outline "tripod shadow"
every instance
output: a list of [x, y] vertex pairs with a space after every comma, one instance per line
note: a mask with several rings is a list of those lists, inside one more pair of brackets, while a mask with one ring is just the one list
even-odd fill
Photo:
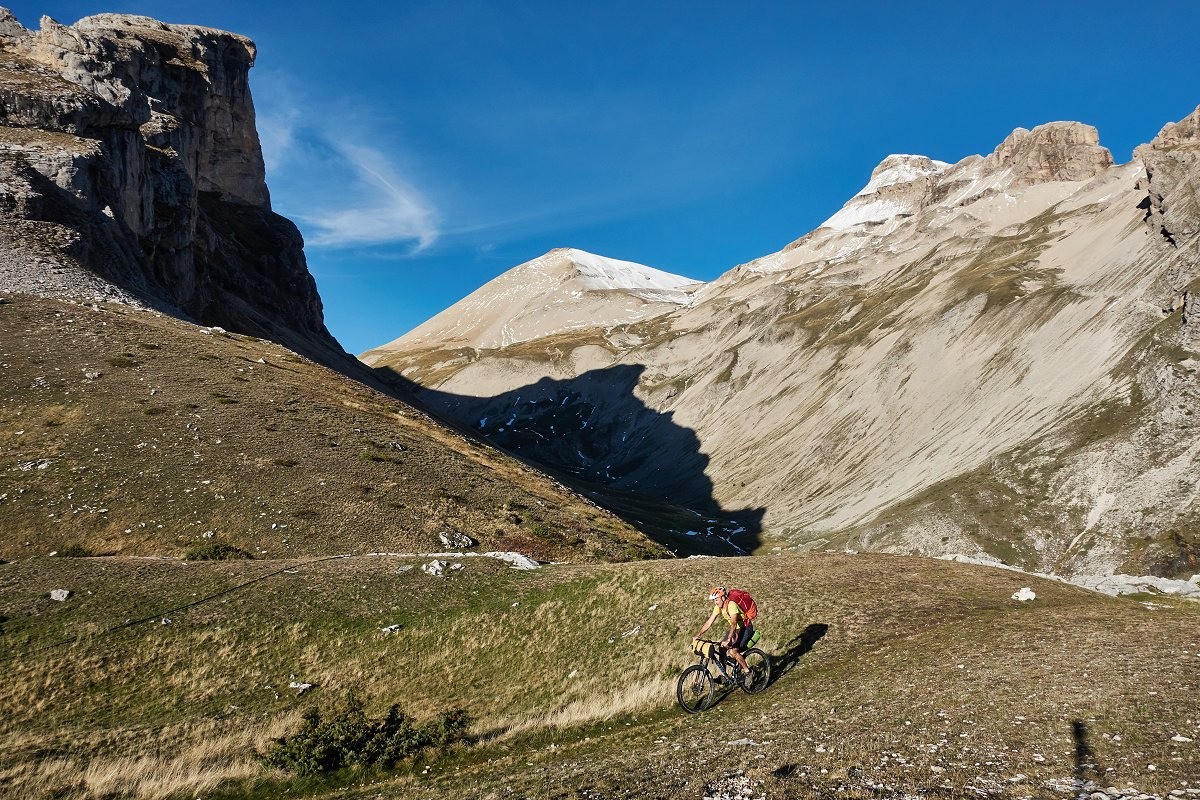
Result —
[[823, 623], [814, 623], [809, 625], [798, 635], [786, 644], [782, 653], [776, 656], [772, 656], [772, 673], [769, 685], [776, 683], [779, 679], [797, 666], [801, 658], [812, 650], [813, 646], [828, 632], [829, 626]]
[[1088, 742], [1088, 733], [1086, 724], [1080, 720], [1074, 720], [1072, 724], [1072, 736], [1074, 744], [1074, 787], [1077, 797], [1086, 800], [1097, 787], [1096, 781], [1100, 778], [1101, 772], [1095, 755]]

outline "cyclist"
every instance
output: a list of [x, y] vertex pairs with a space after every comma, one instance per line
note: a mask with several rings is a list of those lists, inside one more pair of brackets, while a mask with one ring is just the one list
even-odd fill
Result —
[[711, 614], [693, 640], [698, 641], [720, 615], [729, 623], [729, 630], [721, 641], [721, 645], [727, 648], [743, 671], [745, 685], [750, 688], [755, 678], [740, 651], [754, 634], [753, 626], [746, 618], [739, 605], [730, 598], [726, 587], [713, 587], [709, 595], [709, 600], [715, 603]]

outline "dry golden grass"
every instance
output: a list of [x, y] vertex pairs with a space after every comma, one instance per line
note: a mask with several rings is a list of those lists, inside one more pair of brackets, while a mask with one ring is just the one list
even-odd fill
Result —
[[266, 341], [204, 330], [171, 318], [116, 305], [92, 307], [16, 295], [0, 306], [0, 409], [0, 500], [0, 558], [10, 559], [80, 546], [99, 554], [178, 555], [195, 545], [217, 540], [271, 558], [354, 552], [425, 552], [445, 549], [438, 536], [449, 529], [469, 532], [485, 549], [518, 550], [540, 560], [620, 560], [658, 555], [665, 551], [625, 523], [514, 459], [431, 420], [427, 415]]
[[[272, 741], [294, 729], [299, 721], [299, 714], [290, 712], [256, 724], [235, 726], [215, 721], [178, 725], [148, 735], [146, 731], [109, 731], [106, 737], [124, 739], [126, 747], [142, 754], [91, 757], [86, 753], [76, 756], [35, 758], [0, 771], [0, 785], [7, 787], [5, 796], [18, 800], [39, 800], [46, 797], [69, 798], [125, 797], [154, 800], [176, 796], [197, 796], [227, 781], [247, 779], [260, 775], [263, 770], [254, 755], [266, 749]], [[17, 737], [7, 744], [25, 749], [56, 749], [50, 737]]]

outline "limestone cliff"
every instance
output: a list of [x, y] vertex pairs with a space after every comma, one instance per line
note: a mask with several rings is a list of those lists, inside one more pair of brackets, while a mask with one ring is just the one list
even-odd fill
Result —
[[6, 9], [0, 9], [0, 214], [5, 218], [0, 241], [0, 289], [56, 296], [117, 297], [162, 308], [202, 323], [272, 339], [326, 363], [344, 363], [345, 354], [324, 327], [321, 302], [304, 260], [302, 236], [291, 222], [271, 211], [248, 80], [256, 48], [246, 37], [202, 27], [165, 24], [145, 17], [102, 14], [66, 26], [44, 17], [39, 31], [25, 30]]

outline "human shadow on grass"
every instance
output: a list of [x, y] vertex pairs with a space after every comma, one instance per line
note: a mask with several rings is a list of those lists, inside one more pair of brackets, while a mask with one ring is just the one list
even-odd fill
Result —
[[768, 686], [774, 684], [783, 676], [797, 666], [801, 658], [811, 651], [816, 642], [826, 635], [829, 629], [829, 625], [822, 623], [808, 624], [804, 630], [785, 645], [782, 654], [771, 656], [772, 664], [771, 677]]
[[[798, 635], [786, 644], [781, 654], [771, 656], [771, 674], [765, 689], [769, 689], [784, 675], [796, 667], [802, 657], [811, 651], [816, 642], [828, 632], [829, 626], [823, 623], [814, 623], [809, 625]], [[741, 687], [719, 678], [716, 695], [710, 707], [716, 706]]]

